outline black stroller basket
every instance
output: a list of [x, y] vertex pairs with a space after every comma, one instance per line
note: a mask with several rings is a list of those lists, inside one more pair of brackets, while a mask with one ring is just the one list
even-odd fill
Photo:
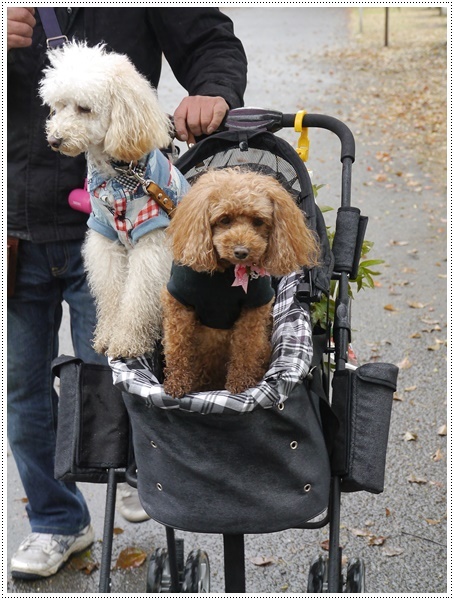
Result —
[[[224, 391], [190, 395], [177, 401], [164, 395], [159, 357], [110, 361], [115, 385], [111, 384], [111, 371], [101, 367], [102, 377], [93, 376], [92, 367], [74, 359], [60, 359], [53, 370], [62, 378], [55, 476], [72, 481], [107, 482], [106, 510], [99, 592], [110, 592], [110, 568], [116, 483], [125, 480], [137, 487], [144, 509], [167, 529], [167, 549], [157, 549], [149, 561], [147, 592], [209, 592], [209, 559], [203, 551], [191, 552], [185, 564], [182, 541], [175, 538], [175, 529], [224, 535], [225, 592], [245, 592], [244, 534], [282, 531], [289, 528], [314, 529], [330, 525], [329, 555], [317, 558], [309, 568], [307, 592], [365, 592], [364, 561], [351, 560], [343, 576], [339, 541], [341, 493], [365, 490], [375, 494], [383, 491], [387, 442], [393, 393], [396, 388], [397, 367], [386, 363], [365, 364], [353, 370], [347, 360], [351, 335], [349, 282], [357, 277], [367, 220], [351, 203], [351, 176], [355, 153], [354, 139], [348, 127], [336, 119], [321, 115], [298, 115], [248, 108], [230, 111], [222, 131], [199, 142], [179, 159], [176, 165], [191, 182], [207, 169], [239, 166], [273, 175], [290, 191], [320, 240], [320, 262], [315, 268], [277, 280], [273, 335], [275, 360], [291, 360], [282, 377], [263, 382], [251, 392], [231, 397]], [[337, 214], [335, 238], [330, 248], [323, 217], [315, 202], [310, 177], [299, 155], [282, 139], [274, 135], [277, 130], [297, 124], [300, 129], [315, 127], [332, 131], [341, 139], [341, 204]], [[334, 322], [311, 326], [310, 305], [329, 298], [331, 280], [338, 280]], [[309, 330], [312, 342], [310, 354], [304, 345], [291, 344]], [[97, 440], [97, 427], [91, 426], [95, 417], [101, 422], [102, 439]], [[325, 356], [333, 356], [334, 376], [326, 365]], [[103, 413], [102, 405], [111, 407]]]

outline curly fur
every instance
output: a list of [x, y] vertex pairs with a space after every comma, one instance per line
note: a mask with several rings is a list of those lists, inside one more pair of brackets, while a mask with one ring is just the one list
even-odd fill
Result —
[[[239, 169], [212, 170], [201, 176], [178, 206], [168, 229], [171, 239], [174, 260], [199, 272], [224, 271], [230, 264], [248, 264], [263, 268], [273, 276], [282, 276], [298, 270], [303, 266], [312, 266], [317, 263], [318, 247], [316, 239], [307, 226], [303, 215], [288, 192], [272, 177]], [[257, 384], [266, 372], [270, 355], [269, 335], [271, 322], [272, 302], [262, 307], [244, 309], [231, 331], [211, 329], [200, 324], [193, 309], [183, 306], [164, 289], [162, 296], [163, 308], [164, 347], [166, 362], [164, 389], [176, 398], [195, 390], [225, 388], [235, 394]]]
[[[159, 107], [155, 90], [135, 68], [126, 55], [107, 52], [104, 45], [89, 47], [84, 43], [72, 42], [49, 52], [50, 65], [44, 70], [44, 77], [40, 84], [40, 95], [51, 111], [46, 127], [47, 138], [52, 149], [68, 156], [75, 156], [86, 152], [87, 160], [107, 179], [118, 175], [111, 165], [112, 161], [128, 162], [139, 160], [156, 148], [165, 147], [170, 143], [170, 121]], [[161, 333], [161, 315], [160, 292], [170, 275], [171, 255], [163, 229], [157, 229], [143, 236], [133, 248], [127, 248], [93, 231], [89, 231], [83, 249], [83, 254], [90, 287], [96, 300], [98, 320], [94, 342], [95, 351], [113, 356], [131, 357], [141, 355], [152, 350]]]

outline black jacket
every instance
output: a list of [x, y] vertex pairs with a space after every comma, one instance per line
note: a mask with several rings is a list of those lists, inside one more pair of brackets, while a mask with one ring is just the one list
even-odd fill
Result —
[[241, 286], [233, 286], [235, 278], [233, 265], [224, 272], [197, 272], [187, 266], [177, 264], [173, 264], [170, 278], [167, 289], [171, 295], [183, 305], [194, 309], [201, 324], [211, 328], [220, 329], [231, 329], [239, 317], [243, 308], [255, 308], [263, 306], [272, 300], [275, 294], [269, 276], [250, 278], [246, 293]]
[[[231, 20], [217, 9], [208, 7], [196, 8], [55, 8], [62, 31], [70, 39], [87, 40], [90, 46], [103, 41], [114, 51], [128, 55], [138, 70], [157, 87], [161, 70], [161, 58], [164, 53], [177, 79], [190, 95], [223, 96], [232, 108], [242, 106], [246, 80], [247, 63], [242, 43], [235, 37]], [[86, 172], [85, 156], [66, 157], [52, 151], [47, 146], [44, 129], [48, 111], [41, 103], [37, 91], [43, 67], [46, 63], [46, 41], [37, 10], [35, 16], [37, 23], [34, 30], [32, 47], [22, 49], [13, 49], [8, 52], [7, 146], [8, 166], [7, 189], [8, 211], [8, 233], [37, 242], [77, 239], [83, 236], [86, 230], [86, 215], [70, 208], [67, 199], [71, 189], [82, 187]]]

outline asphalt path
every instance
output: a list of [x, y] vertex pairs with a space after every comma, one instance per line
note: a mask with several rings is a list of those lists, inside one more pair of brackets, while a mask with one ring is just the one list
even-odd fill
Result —
[[[362, 492], [342, 495], [341, 538], [345, 557], [360, 556], [367, 566], [367, 592], [375, 594], [404, 593], [444, 593], [447, 585], [446, 518], [446, 438], [438, 433], [446, 422], [447, 392], [445, 348], [442, 342], [446, 339], [446, 211], [443, 184], [423, 175], [411, 153], [398, 158], [395, 170], [413, 174], [418, 186], [405, 186], [396, 178], [395, 187], [377, 186], [371, 175], [379, 167], [376, 157], [377, 149], [383, 150], [380, 132], [364, 134], [360, 122], [352, 125], [358, 147], [353, 176], [353, 203], [370, 219], [366, 238], [375, 243], [371, 258], [384, 259], [377, 289], [356, 294], [353, 306], [353, 345], [361, 363], [378, 360], [402, 365], [391, 421], [384, 494], [374, 495]], [[301, 109], [342, 118], [342, 107], [356, 91], [342, 88], [342, 71], [333, 71], [322, 57], [324, 48], [345, 44], [355, 32], [349, 18], [354, 8], [329, 8], [238, 7], [226, 9], [247, 52], [249, 63], [249, 80], [245, 104], [289, 112]], [[246, 536], [246, 565], [247, 593], [304, 593], [310, 560], [323, 551], [321, 545], [328, 537], [328, 527], [317, 531], [293, 530], [257, 536]], [[340, 166], [338, 138], [327, 132], [311, 131], [311, 155], [308, 165], [316, 183], [324, 184], [319, 197], [320, 204], [336, 207], [340, 204]], [[87, 575], [68, 565], [54, 577], [36, 582], [13, 581], [8, 572], [7, 589], [9, 593], [67, 593], [74, 596], [98, 591], [99, 570]], [[12, 457], [8, 453], [7, 528], [7, 559], [29, 531], [23, 500], [23, 492]], [[122, 549], [133, 546], [149, 552], [165, 544], [164, 527], [152, 521], [140, 524], [129, 524], [117, 513], [114, 525], [122, 530], [115, 536], [112, 555], [114, 564]], [[186, 550], [200, 547], [208, 552], [211, 564], [211, 592], [222, 593], [224, 589], [222, 536], [183, 533]], [[89, 504], [97, 540], [90, 551], [93, 562], [101, 558], [105, 494], [105, 485], [80, 484]], [[112, 569], [112, 593], [145, 593], [146, 564], [137, 569]], [[171, 113], [184, 94], [166, 67], [159, 90], [162, 105]], [[61, 335], [61, 352], [72, 354], [67, 313]], [[298, 134], [288, 131], [280, 133], [295, 145]], [[254, 564], [264, 556], [266, 567]]]

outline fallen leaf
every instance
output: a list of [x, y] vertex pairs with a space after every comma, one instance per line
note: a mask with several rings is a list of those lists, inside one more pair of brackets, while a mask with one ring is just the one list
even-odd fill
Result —
[[404, 550], [400, 548], [396, 548], [386, 547], [383, 550], [383, 554], [389, 557], [399, 556], [399, 555], [403, 554]]
[[427, 306], [427, 304], [424, 304], [420, 302], [412, 301], [407, 301], [407, 305], [408, 304], [410, 308], [421, 309]]
[[407, 241], [399, 241], [391, 240], [390, 243], [390, 245], [395, 246], [404, 246], [409, 245], [409, 242]]
[[125, 532], [124, 531], [123, 529], [119, 527], [115, 527], [113, 530], [113, 532], [115, 535], [119, 535]]
[[388, 304], [384, 306], [384, 309], [388, 311], [395, 312], [398, 310], [392, 304]]
[[405, 393], [406, 392], [410, 392], [413, 391], [417, 389], [417, 386], [415, 385], [411, 386], [408, 386], [410, 387], [404, 388]]
[[403, 401], [403, 398], [400, 396], [399, 396], [397, 392], [394, 392], [393, 396], [393, 400], [396, 401]]
[[440, 427], [437, 432], [439, 436], [446, 436], [447, 434], [447, 428], [446, 424]]
[[76, 556], [72, 556], [70, 560], [70, 567], [87, 575], [90, 575], [93, 571], [99, 567], [99, 564], [92, 560], [90, 549], [89, 551], [83, 553]]
[[418, 339], [422, 337], [420, 333], [418, 332], [414, 333], [409, 337], [413, 339]]
[[436, 525], [441, 523], [442, 521], [442, 519], [437, 519], [425, 518], [425, 521], [430, 525]]
[[251, 558], [250, 561], [256, 566], [264, 567], [276, 563], [275, 559], [271, 557], [259, 556], [260, 557]]
[[383, 536], [370, 536], [369, 541], [369, 545], [374, 546], [382, 546], [385, 542], [387, 538]]
[[438, 462], [442, 460], [444, 456], [440, 448], [439, 447], [433, 455], [432, 454], [432, 459], [434, 462]]
[[115, 568], [120, 569], [135, 568], [139, 567], [144, 563], [147, 558], [147, 554], [139, 548], [133, 547], [128, 547], [121, 551], [121, 552], [117, 559], [116, 563]]
[[328, 539], [321, 542], [320, 545], [323, 550], [329, 551], [329, 539]]
[[404, 435], [404, 441], [416, 441], [418, 437], [417, 434], [409, 431], [407, 431]]
[[405, 357], [401, 362], [397, 364], [398, 368], [402, 370], [405, 369], [411, 368], [412, 364], [408, 357]]
[[390, 509], [386, 508], [385, 509], [385, 513], [386, 517], [387, 517], [391, 516], [392, 512]]
[[407, 478], [407, 481], [410, 483], [425, 484], [427, 483], [427, 479], [422, 477], [417, 476], [413, 474]]
[[358, 529], [357, 529], [354, 528], [349, 530], [352, 534], [358, 537], [367, 537], [371, 535], [369, 531]]

